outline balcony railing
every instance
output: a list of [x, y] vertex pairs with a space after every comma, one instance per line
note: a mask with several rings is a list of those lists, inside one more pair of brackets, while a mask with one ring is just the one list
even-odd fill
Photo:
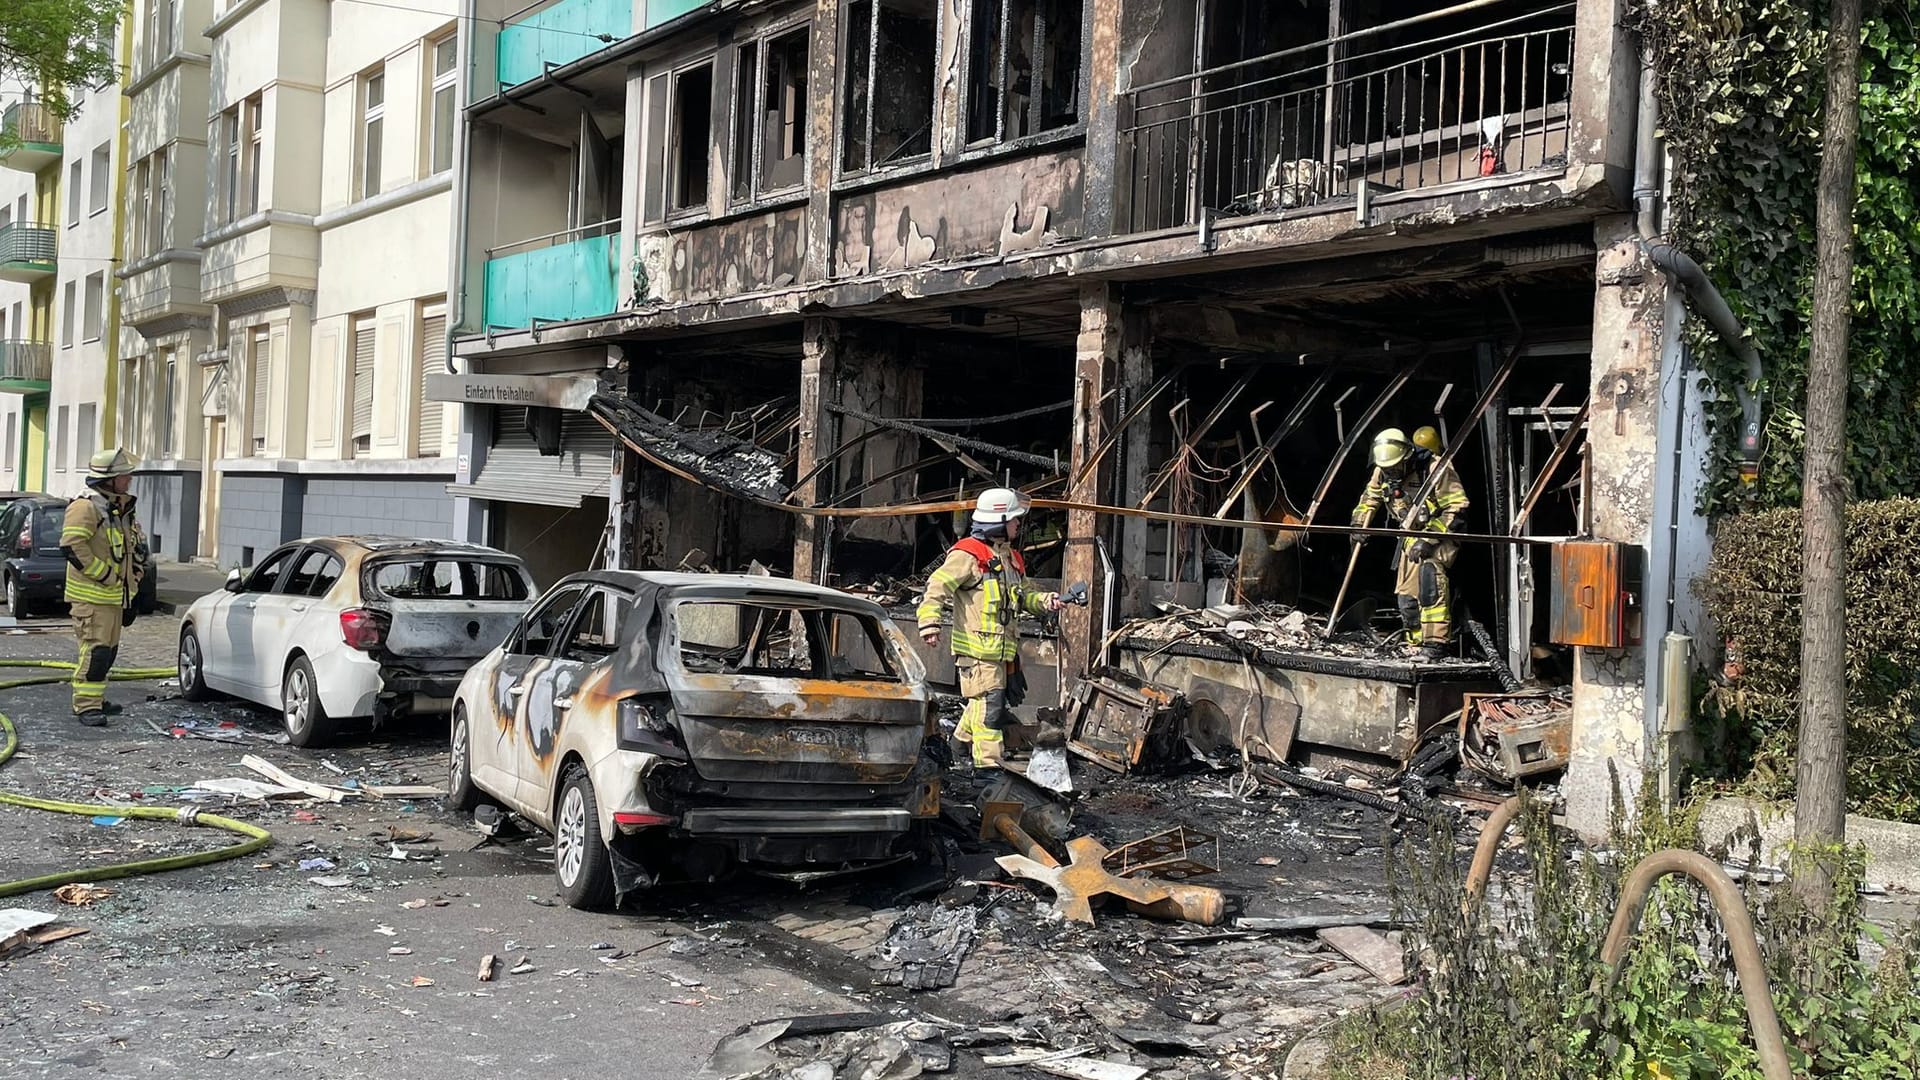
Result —
[[54, 271], [56, 265], [57, 231], [54, 227], [33, 223], [14, 222], [0, 227], [0, 277], [17, 281], [31, 281]]
[[61, 142], [61, 123], [50, 108], [40, 102], [24, 101], [7, 106], [0, 118], [0, 130], [9, 141], [58, 147]]
[[13, 383], [41, 384], [50, 383], [52, 370], [52, 347], [49, 342], [17, 339], [0, 340], [0, 383]]
[[[1468, 29], [1395, 44], [1368, 30], [1133, 88], [1125, 96], [1131, 122], [1121, 132], [1121, 149], [1131, 181], [1126, 220], [1132, 231], [1195, 225], [1203, 213], [1244, 214], [1290, 211], [1352, 196], [1363, 179], [1378, 194], [1564, 164], [1571, 85], [1574, 4], [1567, 3]], [[1341, 50], [1334, 61], [1325, 61], [1330, 48]]]
[[616, 309], [616, 277], [619, 248], [615, 220], [511, 244], [488, 252], [484, 284], [485, 316], [488, 329], [522, 329], [540, 322], [568, 321], [610, 314]]
[[549, 68], [563, 66], [624, 39], [632, 33], [632, 0], [563, 0], [501, 30], [497, 40], [498, 78], [503, 89], [539, 77]]
[[62, 151], [62, 132], [60, 120], [41, 102], [23, 101], [8, 105], [0, 116], [0, 165], [34, 172], [57, 159]]

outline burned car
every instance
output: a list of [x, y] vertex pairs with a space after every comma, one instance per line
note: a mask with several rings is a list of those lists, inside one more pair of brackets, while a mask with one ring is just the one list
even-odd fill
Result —
[[916, 820], [937, 817], [943, 758], [921, 662], [878, 605], [829, 588], [761, 576], [599, 571], [572, 575], [550, 588], [504, 642], [469, 671], [456, 693], [450, 741], [451, 801], [464, 808], [495, 799], [555, 835], [555, 874], [563, 897], [574, 907], [600, 907], [664, 880], [711, 880], [741, 865], [773, 873], [819, 873], [874, 864], [909, 853]]
[[279, 709], [291, 744], [304, 747], [322, 744], [349, 718], [369, 718], [375, 723], [413, 713], [444, 712], [467, 667], [504, 639], [528, 608], [534, 585], [523, 560], [493, 548], [440, 540], [351, 536], [300, 539], [276, 548], [254, 567], [231, 571], [222, 590], [196, 599], [181, 618], [176, 667], [183, 698], [197, 702], [218, 691]]

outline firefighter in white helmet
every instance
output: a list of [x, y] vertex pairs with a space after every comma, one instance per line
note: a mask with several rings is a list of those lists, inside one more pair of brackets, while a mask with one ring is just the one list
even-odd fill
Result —
[[1002, 757], [1005, 726], [1018, 722], [1009, 709], [1021, 703], [1025, 678], [1020, 674], [1016, 620], [1019, 614], [1039, 615], [1062, 607], [1060, 594], [1031, 589], [1026, 582], [1024, 560], [1015, 545], [1029, 505], [1023, 494], [1000, 487], [981, 494], [972, 513], [970, 534], [955, 544], [939, 568], [932, 573], [916, 617], [921, 635], [930, 647], [939, 643], [943, 610], [953, 609], [951, 644], [965, 706], [955, 737], [970, 744], [976, 769], [998, 768]]
[[1435, 534], [1434, 538], [1405, 538], [1400, 541], [1396, 586], [1397, 604], [1410, 649], [1427, 660], [1444, 656], [1451, 641], [1449, 570], [1458, 553], [1458, 544], [1444, 535], [1453, 531], [1470, 502], [1451, 464], [1441, 470], [1420, 506], [1413, 505], [1435, 464], [1440, 438], [1431, 428], [1423, 428], [1410, 440], [1400, 428], [1381, 430], [1372, 443], [1373, 475], [1350, 521], [1356, 527], [1370, 526], [1377, 511], [1385, 505], [1392, 519], [1386, 526]]

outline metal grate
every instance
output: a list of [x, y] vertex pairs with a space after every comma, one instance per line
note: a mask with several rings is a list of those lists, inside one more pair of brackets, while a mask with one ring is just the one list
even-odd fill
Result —
[[1392, 45], [1366, 31], [1149, 84], [1127, 92], [1122, 144], [1130, 180], [1126, 221], [1132, 232], [1194, 225], [1204, 213], [1247, 214], [1288, 211], [1352, 197], [1363, 179], [1376, 192], [1412, 189], [1550, 166], [1565, 161], [1573, 42], [1572, 3], [1437, 37]]

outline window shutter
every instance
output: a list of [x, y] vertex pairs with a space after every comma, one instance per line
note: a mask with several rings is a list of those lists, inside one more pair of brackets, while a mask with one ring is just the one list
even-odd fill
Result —
[[429, 400], [427, 396], [427, 377], [445, 371], [446, 342], [445, 335], [446, 317], [443, 311], [423, 317], [421, 325], [422, 338], [420, 352], [418, 454], [423, 457], [439, 457], [442, 452], [443, 431], [446, 403]]
[[271, 369], [271, 359], [268, 332], [264, 329], [254, 332], [252, 339], [253, 368], [252, 375], [252, 411], [249, 419], [251, 440], [256, 453], [264, 451], [266, 441], [270, 403]]
[[353, 360], [352, 395], [353, 406], [351, 436], [358, 451], [370, 448], [374, 395], [375, 357], [375, 325], [373, 319], [363, 319], [355, 322], [353, 337]]

